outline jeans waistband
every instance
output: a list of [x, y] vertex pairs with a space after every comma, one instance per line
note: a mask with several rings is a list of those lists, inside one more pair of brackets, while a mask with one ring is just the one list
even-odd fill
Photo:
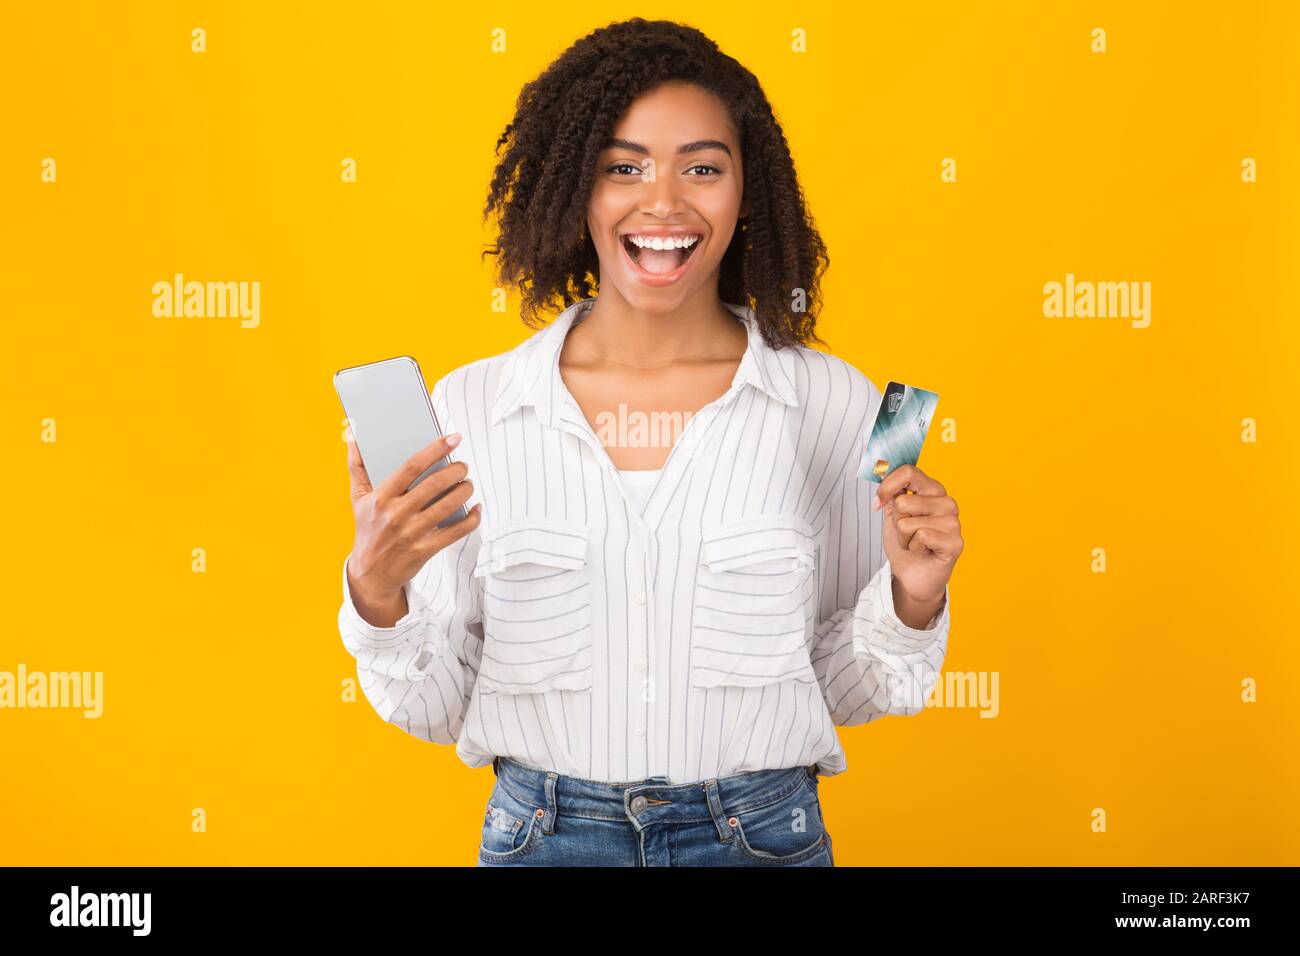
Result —
[[670, 784], [666, 777], [652, 777], [637, 781], [605, 782], [573, 777], [533, 767], [500, 755], [492, 761], [498, 784], [517, 800], [543, 811], [543, 832], [552, 833], [556, 815], [627, 821], [639, 829], [660, 822], [689, 823], [712, 819], [725, 839], [731, 835], [726, 817], [779, 801], [817, 775], [815, 765], [747, 772], [685, 784]]

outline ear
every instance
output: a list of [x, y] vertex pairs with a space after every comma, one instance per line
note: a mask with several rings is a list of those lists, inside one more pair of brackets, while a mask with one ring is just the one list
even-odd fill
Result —
[[747, 217], [750, 213], [750, 203], [747, 194], [743, 199], [739, 214], [740, 219]]

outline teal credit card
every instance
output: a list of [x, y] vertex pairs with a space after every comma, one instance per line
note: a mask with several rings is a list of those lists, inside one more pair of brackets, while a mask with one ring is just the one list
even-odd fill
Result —
[[899, 466], [905, 464], [916, 465], [938, 400], [938, 393], [891, 381], [887, 385], [864, 451], [858, 474], [858, 478], [879, 482], [889, 473]]

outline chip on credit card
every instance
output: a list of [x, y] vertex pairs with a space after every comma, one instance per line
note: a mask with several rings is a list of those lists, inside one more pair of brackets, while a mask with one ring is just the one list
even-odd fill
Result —
[[904, 464], [916, 464], [938, 400], [937, 393], [892, 381], [887, 385], [865, 448], [858, 475], [858, 478], [879, 482], [894, 469]]

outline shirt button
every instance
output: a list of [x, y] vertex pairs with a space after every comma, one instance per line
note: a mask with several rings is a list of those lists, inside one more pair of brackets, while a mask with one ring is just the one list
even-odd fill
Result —
[[635, 596], [634, 595], [634, 600], [637, 605], [644, 605], [646, 602], [646, 594], [643, 592], [637, 592]]
[[644, 723], [638, 722], [635, 726], [634, 730], [637, 736], [644, 736], [646, 731]]
[[633, 668], [638, 672], [644, 672], [646, 669], [647, 663], [645, 658], [635, 658], [632, 663]]
[[637, 795], [631, 802], [631, 808], [634, 813], [640, 813], [647, 805], [647, 799], [641, 795]]

